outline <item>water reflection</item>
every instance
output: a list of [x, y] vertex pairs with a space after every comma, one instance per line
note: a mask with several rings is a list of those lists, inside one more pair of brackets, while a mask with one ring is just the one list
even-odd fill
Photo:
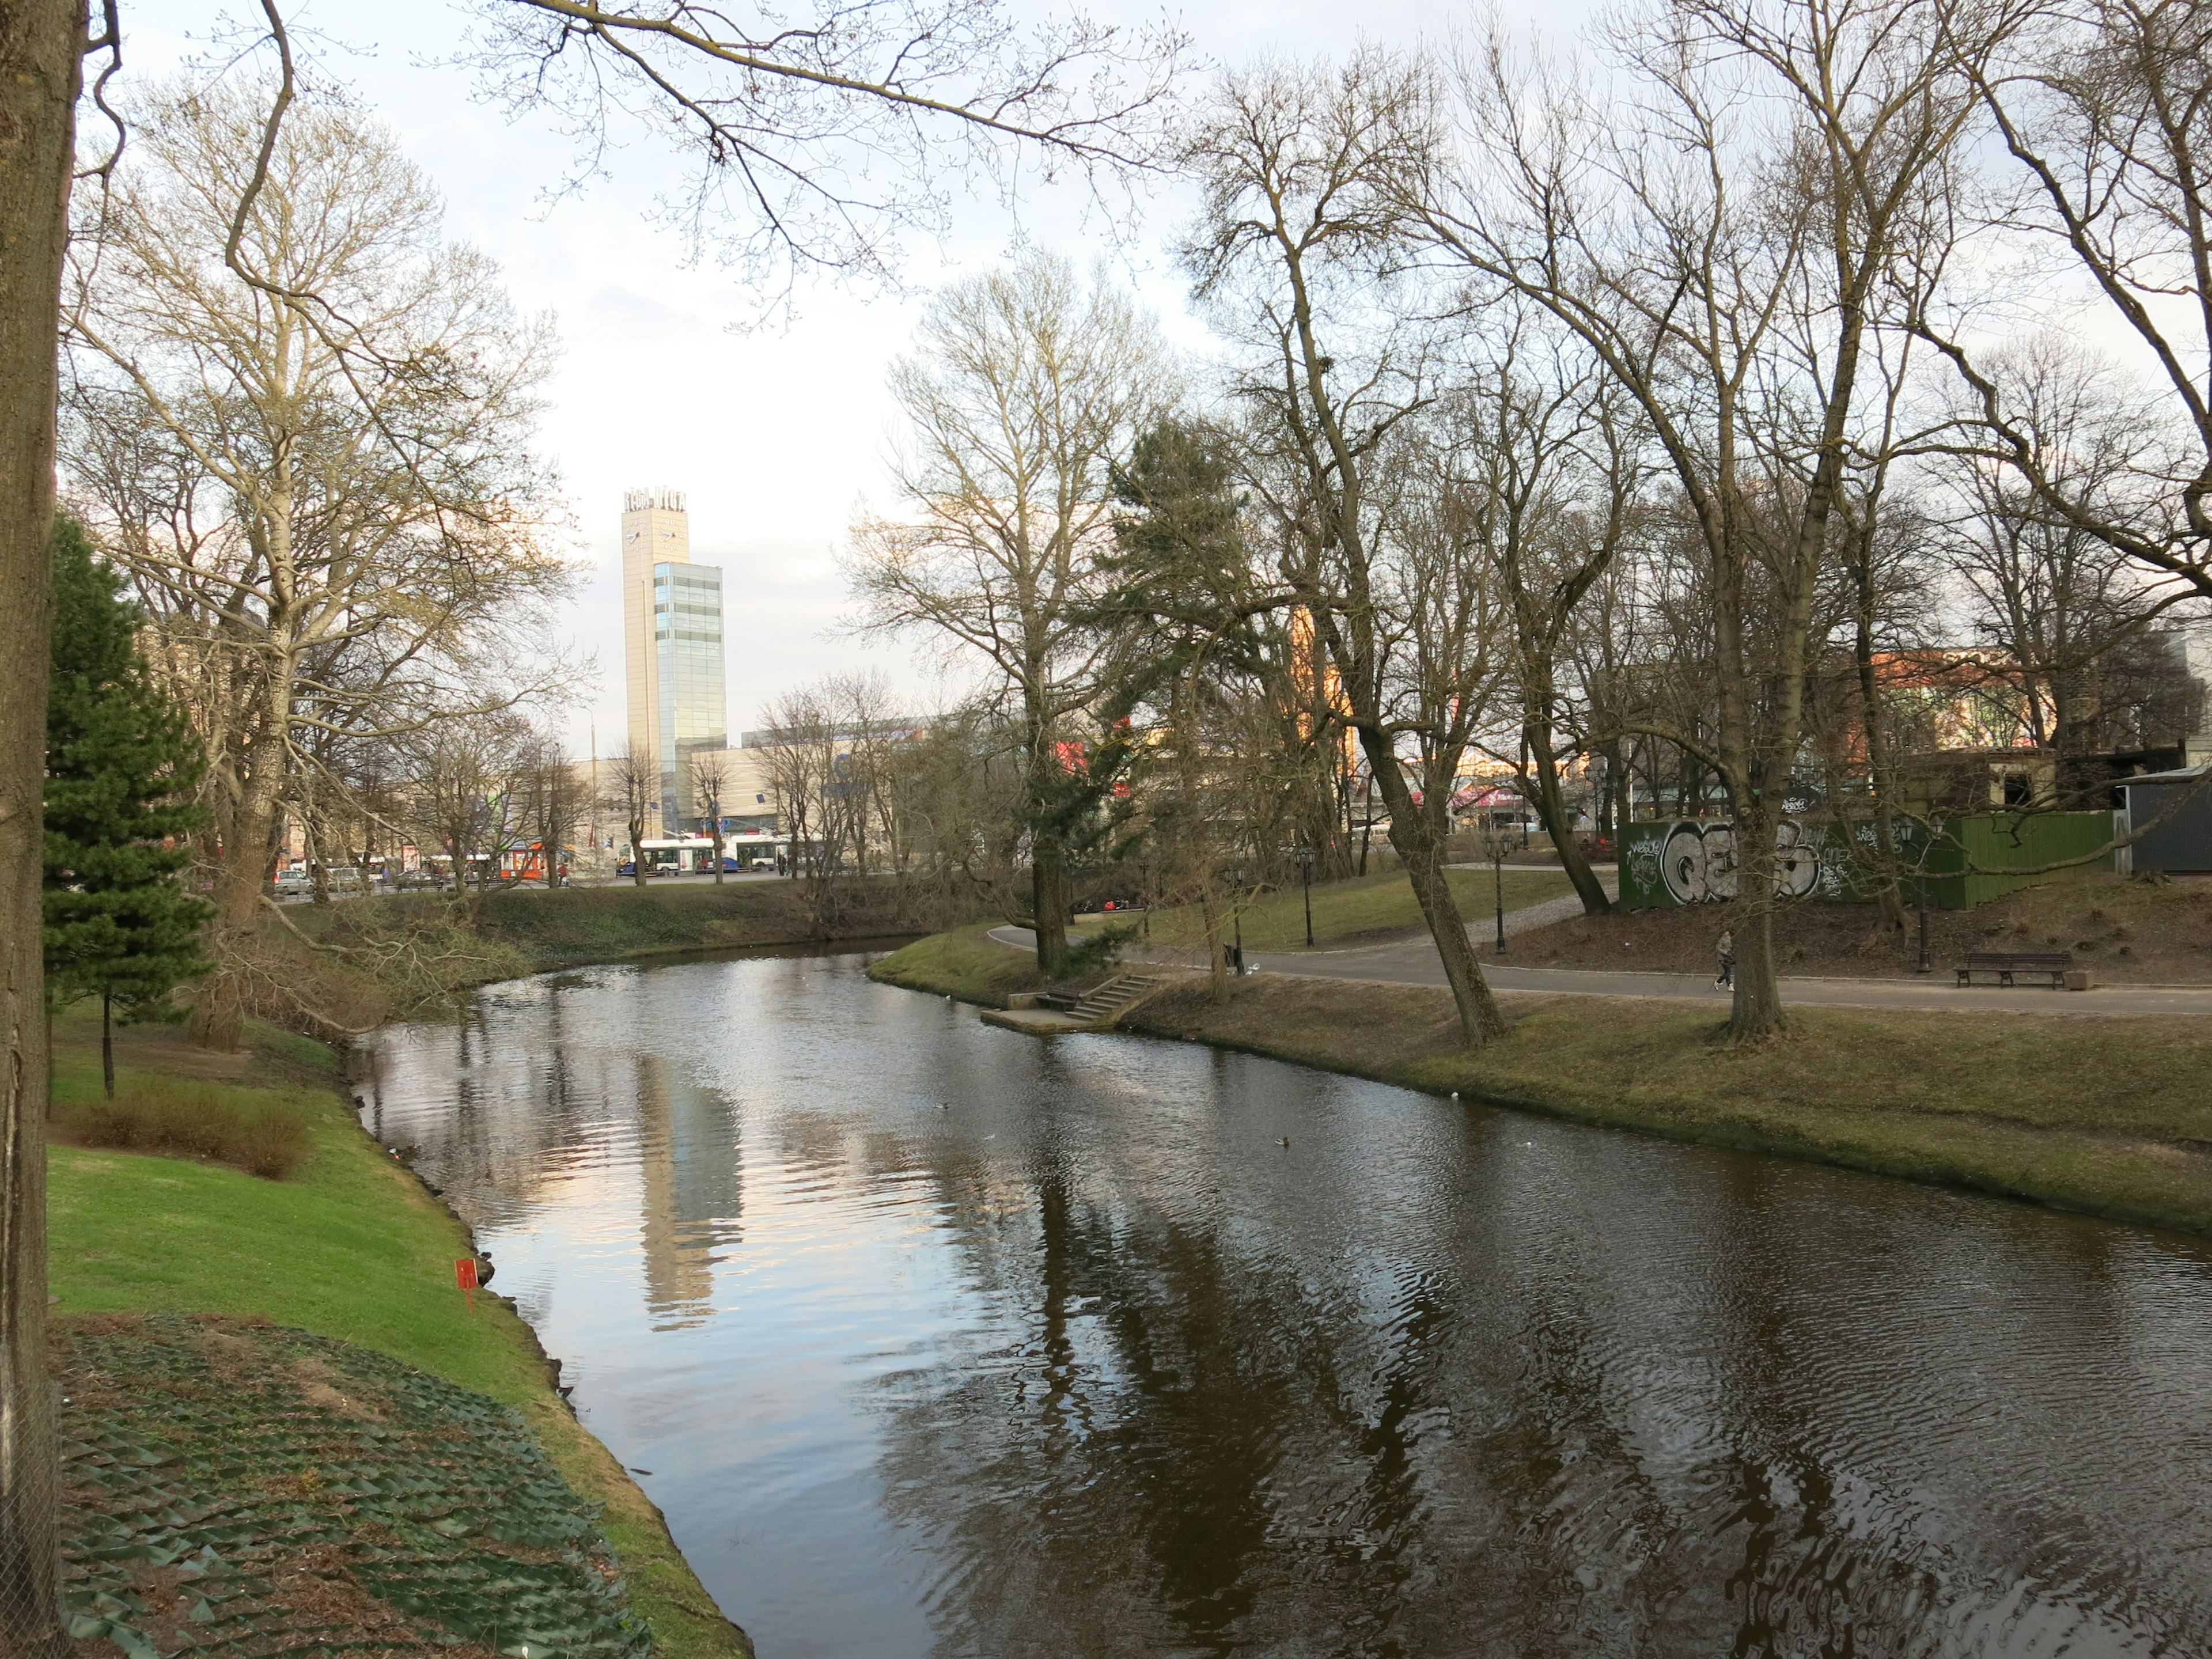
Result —
[[1038, 1042], [979, 1027], [967, 1010], [866, 984], [853, 959], [779, 959], [597, 971], [493, 988], [463, 1023], [388, 1033], [365, 1106], [462, 1204], [573, 1379], [587, 1420], [645, 1480], [705, 1581], [771, 1659], [808, 1655], [2154, 1655], [2212, 1651], [2212, 1274], [2202, 1244], [1966, 1196], [1484, 1111], [1237, 1056], [1110, 1038]]

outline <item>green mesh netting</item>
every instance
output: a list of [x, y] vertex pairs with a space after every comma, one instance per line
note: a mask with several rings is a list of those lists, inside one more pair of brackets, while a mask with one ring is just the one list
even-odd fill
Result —
[[164, 1317], [94, 1324], [69, 1334], [61, 1348], [65, 1605], [76, 1638], [111, 1639], [136, 1659], [184, 1654], [252, 1659], [280, 1655], [453, 1655], [456, 1648], [543, 1659], [641, 1659], [653, 1650], [649, 1627], [625, 1607], [625, 1587], [591, 1507], [569, 1489], [514, 1411], [379, 1354], [285, 1328]]

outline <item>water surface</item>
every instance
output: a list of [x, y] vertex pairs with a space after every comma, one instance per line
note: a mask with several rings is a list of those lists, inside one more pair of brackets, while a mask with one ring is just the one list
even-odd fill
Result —
[[981, 1026], [970, 1008], [867, 982], [860, 958], [781, 957], [590, 969], [489, 988], [463, 1019], [396, 1027], [376, 1040], [363, 1113], [463, 1211], [564, 1372], [585, 1421], [639, 1475], [706, 1585], [770, 1659], [1118, 1659], [1119, 1656], [2200, 1656], [2212, 1652], [2212, 1249], [2202, 1242], [1885, 1180], [1498, 1112], [1201, 1048], [1097, 1036], [1039, 1041]]

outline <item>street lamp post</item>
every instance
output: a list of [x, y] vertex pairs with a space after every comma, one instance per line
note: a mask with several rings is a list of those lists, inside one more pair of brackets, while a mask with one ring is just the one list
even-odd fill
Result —
[[1503, 839], [1493, 834], [1492, 840], [1492, 852], [1493, 866], [1495, 912], [1496, 921], [1496, 952], [1501, 956], [1505, 952], [1506, 942], [1502, 882], [1502, 869], [1506, 849]]
[[1224, 873], [1231, 889], [1234, 933], [1233, 957], [1237, 975], [1243, 976], [1245, 969], [1241, 927], [1241, 891], [1243, 873], [1241, 868], [1233, 868]]
[[1302, 846], [1296, 849], [1294, 855], [1301, 872], [1304, 892], [1306, 946], [1310, 949], [1314, 946], [1314, 939], [1310, 895], [1312, 875], [1316, 856], [1314, 848]]

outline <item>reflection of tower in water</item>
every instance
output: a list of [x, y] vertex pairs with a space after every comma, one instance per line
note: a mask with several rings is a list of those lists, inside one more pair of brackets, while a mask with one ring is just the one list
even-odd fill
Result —
[[640, 1181], [641, 1229], [647, 1307], [655, 1330], [681, 1329], [702, 1324], [713, 1311], [714, 1271], [720, 1248], [739, 1237], [742, 1202], [738, 1137], [733, 1112], [719, 1093], [688, 1082], [671, 1080], [666, 1066], [658, 1055], [636, 1056], [636, 1116]]

